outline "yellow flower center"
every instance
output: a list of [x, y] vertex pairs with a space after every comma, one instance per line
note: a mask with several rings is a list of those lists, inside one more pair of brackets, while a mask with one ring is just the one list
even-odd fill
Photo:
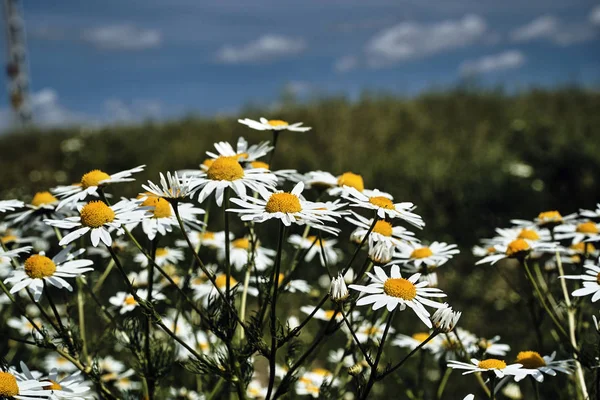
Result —
[[478, 368], [485, 369], [496, 369], [501, 370], [505, 368], [507, 366], [505, 362], [501, 360], [495, 359], [484, 359], [486, 360], [481, 360], [478, 364]]
[[380, 330], [378, 327], [374, 326], [370, 327], [371, 328], [366, 329], [365, 333], [368, 335], [372, 335], [376, 334], [381, 331]]
[[562, 218], [561, 214], [557, 211], [545, 211], [547, 212], [542, 212], [538, 215], [538, 219], [540, 220], [542, 224], [551, 223], [560, 223], [562, 222]]
[[202, 240], [211, 240], [215, 239], [215, 234], [214, 232], [206, 231], [203, 233], [199, 233], [199, 238]]
[[249, 164], [253, 167], [251, 168], [263, 168], [269, 170], [269, 164], [261, 161], [254, 161]]
[[155, 254], [158, 257], [166, 256], [167, 255], [169, 250], [166, 248], [157, 248]]
[[168, 201], [162, 198], [154, 196], [149, 196], [142, 204], [142, 206], [154, 207], [153, 214], [153, 218], [169, 218], [172, 214], [171, 207]]
[[411, 258], [420, 259], [426, 258], [429, 257], [433, 255], [433, 253], [429, 247], [424, 247], [413, 250], [410, 256]]
[[596, 224], [590, 221], [587, 222], [583, 223], [582, 223], [577, 226], [576, 231], [580, 233], [589, 234], [596, 234], [599, 232]]
[[40, 382], [49, 382], [52, 384], [44, 387], [44, 390], [62, 390], [62, 386], [56, 382], [48, 379], [49, 380], [44, 380]]
[[528, 243], [523, 239], [516, 239], [508, 244], [507, 249], [505, 254], [509, 257], [517, 255], [519, 253], [524, 252], [530, 250], [530, 247]]
[[430, 336], [428, 333], [424, 332], [420, 332], [412, 335], [412, 338], [417, 341], [422, 342], [423, 342]]
[[497, 252], [496, 248], [493, 246], [491, 246], [487, 248], [487, 250], [488, 254], [492, 254]]
[[327, 376], [332, 374], [330, 371], [322, 368], [316, 368], [311, 371], [311, 372], [318, 375], [323, 376]]
[[535, 241], [540, 239], [539, 235], [534, 230], [526, 229], [522, 229], [518, 236], [519, 239], [526, 239]]
[[313, 245], [321, 247], [325, 242], [324, 240], [319, 240], [319, 238], [317, 236], [311, 235], [307, 237], [307, 241], [309, 241], [312, 245], [313, 241], [315, 244]]
[[202, 165], [206, 167], [207, 169], [211, 167], [214, 162], [214, 159], [213, 159], [207, 158], [209, 159], [205, 159], [202, 163]]
[[600, 273], [598, 273], [596, 279], [597, 282], [600, 286]]
[[127, 295], [124, 301], [125, 305], [136, 305], [137, 303], [137, 302], [133, 296], [134, 295]]
[[[227, 277], [225, 274], [219, 274], [219, 275], [215, 277], [215, 285], [221, 289], [226, 287]], [[235, 286], [238, 282], [232, 277], [230, 277], [230, 287], [231, 287]]]
[[249, 249], [250, 243], [249, 239], [245, 238], [241, 238], [233, 241], [232, 244], [233, 247], [236, 248], [247, 250]]
[[524, 368], [529, 369], [536, 369], [540, 367], [546, 366], [546, 363], [539, 353], [534, 351], [523, 351], [518, 353], [517, 357], [516, 362], [522, 364]]
[[391, 210], [395, 209], [394, 203], [389, 199], [385, 197], [381, 196], [374, 196], [376, 197], [371, 197], [369, 200], [370, 203], [373, 204], [378, 207]]
[[58, 201], [57, 198], [47, 191], [43, 191], [45, 192], [37, 192], [34, 196], [30, 204], [36, 207], [39, 207], [43, 205], [52, 204]]
[[0, 396], [5, 397], [11, 398], [11, 397], [19, 395], [19, 389], [16, 378], [11, 374], [7, 372], [0, 372]]
[[390, 278], [385, 281], [383, 289], [385, 293], [389, 296], [400, 298], [409, 301], [415, 298], [417, 294], [417, 290], [414, 284], [406, 279], [402, 278]]
[[244, 171], [242, 167], [235, 157], [227, 157], [221, 156], [215, 160], [209, 168], [207, 172], [208, 178], [212, 180], [223, 181], [234, 181], [240, 179], [244, 177]]
[[335, 312], [335, 310], [324, 310], [324, 317], [327, 319], [331, 319], [333, 316]]
[[102, 201], [91, 201], [82, 208], [80, 212], [80, 217], [82, 225], [87, 227], [94, 228], [98, 228], [102, 226], [106, 223], [109, 223], [113, 221], [115, 217], [114, 211]]
[[100, 170], [96, 169], [89, 172], [83, 175], [81, 179], [81, 184], [84, 189], [94, 186], [99, 186], [100, 182], [110, 178], [108, 174]]
[[378, 233], [384, 236], [391, 237], [393, 232], [392, 224], [384, 220], [378, 220], [375, 224], [374, 229], [373, 227], [373, 232]]
[[289, 123], [285, 121], [281, 120], [269, 120], [268, 123], [270, 126], [277, 127], [284, 127], [289, 125]]
[[47, 277], [53, 276], [56, 270], [56, 266], [54, 262], [49, 258], [42, 255], [32, 255], [25, 261], [24, 266], [25, 271], [28, 276], [34, 279], [41, 279]]
[[571, 249], [581, 253], [584, 253], [586, 248], [586, 243], [587, 245], [587, 249], [589, 253], [595, 252], [596, 248], [590, 243], [581, 242], [570, 246], [570, 250]]
[[280, 273], [278, 277], [278, 285], [282, 285], [281, 284], [285, 278], [285, 274], [281, 273]]
[[3, 236], [0, 238], [0, 242], [1, 242], [4, 244], [6, 244], [17, 240], [18, 238], [17, 236], [12, 234], [8, 234], [8, 235]]
[[344, 172], [338, 179], [338, 186], [348, 186], [352, 187], [361, 192], [364, 190], [364, 182], [362, 176], [351, 172]]
[[294, 213], [302, 211], [302, 208], [299, 199], [296, 195], [290, 193], [282, 192], [280, 193], [275, 193], [271, 195], [265, 207], [265, 210], [270, 213], [275, 213], [279, 212], [286, 213]]

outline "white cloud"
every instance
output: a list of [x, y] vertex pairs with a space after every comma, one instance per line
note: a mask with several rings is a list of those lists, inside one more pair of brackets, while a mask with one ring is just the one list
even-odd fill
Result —
[[160, 31], [153, 29], [144, 29], [128, 24], [120, 24], [88, 29], [82, 33], [82, 39], [87, 42], [100, 49], [109, 50], [142, 50], [159, 46], [162, 41], [162, 36]]
[[554, 16], [546, 15], [536, 18], [527, 24], [516, 29], [511, 32], [510, 37], [514, 42], [526, 42], [536, 40], [548, 40], [556, 44], [564, 46], [589, 40], [593, 38], [596, 34], [593, 28], [587, 24], [583, 23], [569, 24], [564, 23]]
[[232, 64], [243, 63], [255, 63], [269, 61], [296, 55], [304, 51], [306, 47], [305, 40], [298, 38], [294, 38], [278, 35], [265, 35], [257, 39], [244, 45], [238, 46], [227, 45], [221, 48], [217, 54], [217, 58], [220, 62]]
[[354, 56], [345, 56], [340, 58], [335, 62], [334, 67], [335, 71], [342, 73], [347, 72], [354, 69], [358, 66], [358, 58]]
[[459, 68], [460, 72], [465, 75], [474, 74], [480, 74], [503, 70], [520, 68], [525, 62], [525, 56], [520, 51], [510, 50], [498, 54], [486, 56], [473, 60], [465, 61]]
[[600, 6], [595, 6], [597, 7], [593, 8], [589, 15], [589, 19], [591, 23], [596, 25], [600, 25]]
[[415, 22], [403, 22], [384, 30], [371, 39], [367, 45], [366, 50], [369, 65], [373, 67], [380, 67], [406, 60], [413, 59], [442, 52], [456, 48], [464, 47], [482, 40], [487, 28], [486, 21], [476, 15], [467, 15], [459, 20], [448, 20], [430, 24], [423, 24]]
[[139, 122], [148, 119], [160, 119], [162, 110], [162, 105], [160, 102], [153, 100], [146, 100], [136, 99], [129, 103], [117, 98], [113, 98], [105, 101], [104, 108], [106, 115], [106, 121], [110, 123], [126, 123]]

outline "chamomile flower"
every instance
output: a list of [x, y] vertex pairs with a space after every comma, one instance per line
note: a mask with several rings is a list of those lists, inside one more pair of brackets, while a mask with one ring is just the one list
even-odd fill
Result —
[[[131, 293], [123, 292], [122, 291], [115, 294], [115, 295], [109, 298], [109, 303], [114, 306], [120, 309], [119, 311], [121, 315], [122, 314], [132, 311], [139, 306], [137, 301]], [[152, 297], [153, 301], [160, 301], [166, 299], [165, 295], [157, 291], [152, 291]], [[144, 300], [148, 299], [147, 298], [148, 292], [146, 289], [137, 289], [136, 293], [138, 297]]]
[[347, 188], [347, 191], [342, 196], [351, 202], [351, 206], [364, 208], [377, 211], [378, 218], [400, 218], [421, 229], [425, 224], [420, 216], [412, 212], [415, 208], [414, 204], [410, 202], [394, 203], [392, 199], [386, 197], [375, 191], [368, 196], [353, 188]]
[[13, 284], [10, 292], [14, 293], [24, 288], [27, 288], [32, 290], [35, 301], [39, 301], [46, 283], [61, 289], [64, 288], [72, 292], [72, 287], [64, 278], [76, 278], [86, 272], [94, 270], [89, 266], [93, 265], [93, 261], [83, 259], [75, 260], [74, 258], [82, 253], [83, 251], [76, 252], [75, 254], [70, 254], [71, 247], [67, 247], [51, 259], [45, 256], [43, 252], [29, 257], [24, 263], [23, 269], [18, 269], [8, 278], [3, 282]]
[[444, 242], [433, 242], [428, 247], [420, 244], [403, 242], [399, 244], [394, 255], [394, 259], [392, 263], [405, 265], [410, 264], [414, 266], [414, 270], [418, 270], [422, 266], [432, 267], [433, 266], [438, 267], [444, 264], [455, 255], [460, 252], [455, 244], [448, 244]]
[[154, 196], [165, 199], [175, 200], [179, 200], [187, 198], [192, 194], [193, 190], [191, 184], [194, 178], [184, 175], [180, 177], [176, 171], [172, 176], [168, 171], [166, 177], [160, 172], [160, 186], [148, 180], [148, 185], [142, 185], [142, 188]]
[[531, 242], [536, 241], [551, 242], [551, 235], [549, 230], [545, 228], [540, 228], [536, 226], [531, 226], [527, 228], [522, 227], [504, 228], [496, 228], [497, 237], [487, 240], [486, 243], [490, 245], [501, 244], [505, 245], [517, 239], [523, 239]]
[[[208, 279], [199, 278], [191, 281], [191, 286], [194, 292], [194, 299], [201, 300], [204, 307], [208, 306], [209, 302], [214, 300], [219, 296], [217, 288], [221, 293], [225, 292], [227, 284], [227, 275], [219, 273], [215, 277], [216, 289], [214, 284]], [[252, 296], [256, 296], [260, 293], [256, 288], [249, 286], [247, 293]], [[229, 278], [230, 287], [233, 291], [238, 284], [237, 280], [231, 276]]]
[[61, 199], [56, 208], [57, 210], [67, 205], [74, 206], [77, 202], [85, 200], [90, 195], [96, 195], [99, 188], [110, 184], [124, 182], [134, 181], [135, 179], [130, 177], [135, 173], [143, 171], [146, 165], [142, 165], [134, 168], [109, 175], [109, 174], [98, 169], [90, 171], [82, 176], [80, 183], [67, 186], [60, 186], [51, 191]]
[[264, 387], [258, 379], [252, 379], [248, 385], [246, 391], [246, 397], [253, 399], [262, 399], [266, 398], [268, 392], [268, 388]]
[[[0, 278], [2, 278], [11, 272], [13, 268], [10, 268], [12, 258], [17, 258], [21, 254], [28, 253], [32, 250], [33, 246], [25, 246], [23, 247], [17, 248], [10, 250], [5, 251], [1, 246], [0, 249]], [[4, 271], [5, 267], [7, 267], [6, 271]]]
[[[567, 374], [571, 374], [574, 360], [568, 360], [554, 361], [556, 354], [556, 350], [549, 356], [541, 356], [538, 352], [532, 351], [521, 351], [518, 354], [515, 362], [523, 365], [522, 369], [528, 372], [537, 382], [544, 382], [544, 374], [552, 376], [556, 376], [558, 371]], [[523, 379], [527, 375], [519, 375], [514, 377], [517, 382]]]
[[[52, 384], [49, 382], [41, 382], [35, 378], [29, 378], [24, 374], [20, 373], [12, 369], [7, 372], [0, 370], [0, 398], [23, 400], [40, 400], [47, 399], [51, 392], [44, 390]], [[26, 369], [28, 371], [24, 363], [21, 362], [21, 367]]]
[[[336, 313], [336, 310], [329, 310], [319, 309], [314, 313], [313, 318], [318, 319], [324, 321], [329, 321], [335, 316], [336, 321], [339, 322], [343, 321], [343, 315], [339, 312]], [[301, 306], [300, 311], [308, 315], [312, 314], [316, 307], [310, 306]], [[357, 318], [361, 314], [357, 311], [355, 311], [348, 317], [351, 321]]]
[[377, 310], [385, 306], [390, 312], [397, 307], [402, 311], [407, 307], [411, 308], [419, 318], [431, 329], [432, 324], [429, 318], [431, 314], [425, 309], [424, 305], [436, 308], [441, 308], [444, 304], [427, 299], [427, 297], [445, 297], [446, 295], [440, 289], [425, 287], [429, 284], [425, 282], [416, 283], [421, 275], [417, 273], [406, 279], [402, 278], [399, 267], [396, 265], [391, 266], [391, 274], [389, 278], [381, 267], [374, 267], [375, 274], [367, 273], [373, 282], [367, 286], [359, 285], [349, 285], [349, 288], [367, 294], [358, 299], [356, 304], [359, 306], [372, 304], [373, 310]]
[[77, 371], [77, 367], [73, 364], [67, 359], [56, 353], [50, 353], [44, 358], [43, 365], [46, 370], [51, 370], [55, 369], [60, 372], [64, 372], [69, 373]]
[[[214, 144], [217, 153], [207, 152], [205, 153], [213, 159], [221, 157], [233, 157], [241, 162], [251, 162], [255, 161], [269, 153], [273, 148], [268, 141], [261, 142], [260, 144], [248, 146], [248, 142], [242, 137], [238, 138], [236, 149], [228, 142], [219, 142]], [[259, 168], [258, 166], [253, 168]]]
[[90, 232], [91, 241], [93, 246], [97, 247], [101, 240], [107, 246], [111, 246], [112, 242], [110, 231], [115, 230], [121, 230], [123, 225], [133, 223], [139, 221], [147, 216], [147, 210], [143, 209], [138, 209], [138, 203], [126, 200], [122, 200], [111, 206], [101, 201], [92, 201], [82, 206], [78, 207], [80, 215], [75, 217], [68, 217], [62, 220], [47, 219], [43, 221], [48, 225], [66, 229], [78, 228], [62, 238], [58, 245], [64, 246]]
[[[156, 248], [155, 256], [154, 260], [156, 264], [162, 267], [166, 264], [172, 264], [177, 265], [181, 261], [185, 260], [185, 256], [183, 250], [174, 248], [166, 247]], [[134, 256], [134, 261], [140, 264], [142, 267], [146, 267], [148, 264], [148, 259], [143, 253], [139, 253]]]
[[36, 221], [39, 221], [45, 215], [54, 211], [55, 208], [58, 203], [58, 199], [48, 191], [37, 192], [33, 197], [30, 203], [25, 205], [26, 210], [11, 214], [7, 219], [11, 220], [15, 224], [19, 224], [28, 225]]
[[516, 219], [510, 221], [517, 226], [528, 228], [536, 227], [541, 227], [551, 229], [561, 224], [572, 221], [578, 217], [575, 213], [563, 216], [556, 210], [552, 210], [539, 213], [538, 217], [536, 217], [533, 221]]
[[506, 258], [516, 258], [518, 259], [526, 257], [530, 252], [535, 251], [549, 252], [556, 251], [557, 247], [554, 243], [550, 243], [538, 241], [531, 241], [524, 239], [517, 239], [505, 245], [500, 244], [493, 246], [496, 251], [488, 255], [476, 262], [476, 265], [487, 263], [494, 264], [499, 261]]
[[[293, 234], [288, 237], [288, 242], [299, 249], [307, 250], [304, 259], [307, 262], [311, 262], [315, 256], [318, 256], [321, 264], [323, 266], [327, 265], [332, 266], [337, 264], [343, 255], [340, 250], [334, 247], [337, 243], [337, 240], [333, 239], [321, 240], [316, 236], [311, 236], [303, 237], [297, 234]], [[327, 263], [323, 257], [324, 252]]]
[[577, 244], [586, 241], [592, 240], [599, 236], [600, 228], [600, 224], [590, 221], [585, 221], [585, 222], [565, 224], [555, 227], [555, 238], [558, 240], [567, 239], [571, 239], [572, 244]]
[[235, 157], [224, 157], [222, 156], [214, 160], [206, 172], [200, 172], [194, 180], [192, 184], [194, 191], [199, 191], [198, 201], [202, 202], [214, 192], [217, 205], [220, 207], [223, 202], [225, 188], [231, 188], [241, 199], [246, 198], [247, 188], [264, 196], [268, 196], [269, 192], [273, 190], [277, 180], [276, 176], [263, 168], [256, 168], [244, 170]]
[[330, 173], [325, 171], [318, 170], [309, 172], [304, 175], [303, 180], [307, 188], [326, 188], [328, 194], [334, 196], [339, 196], [345, 192], [345, 187], [352, 187], [362, 193], [365, 190], [364, 181], [361, 175], [350, 172], [345, 172], [337, 177]]
[[336, 222], [335, 217], [341, 217], [338, 212], [328, 210], [320, 203], [316, 203], [305, 200], [301, 195], [305, 185], [300, 181], [290, 193], [281, 191], [273, 193], [259, 193], [262, 198], [255, 198], [249, 197], [244, 200], [242, 199], [232, 198], [231, 201], [242, 208], [234, 209], [228, 209], [227, 211], [239, 213], [243, 221], [252, 221], [261, 223], [273, 218], [280, 219], [284, 225], [289, 226], [293, 223], [302, 225], [311, 222], [315, 223], [332, 222]]
[[248, 118], [242, 119], [238, 119], [238, 122], [256, 130], [263, 131], [267, 130], [276, 131], [287, 130], [297, 132], [304, 132], [308, 131], [312, 129], [311, 127], [306, 127], [300, 126], [304, 123], [300, 122], [290, 124], [286, 121], [280, 120], [268, 120], [265, 118], [261, 117], [259, 121], [256, 121]]
[[25, 316], [21, 316], [18, 318], [12, 317], [7, 319], [6, 323], [8, 326], [18, 331], [21, 336], [28, 337], [32, 334], [35, 339], [41, 339], [42, 337], [37, 328], [44, 330], [44, 325], [41, 319], [37, 317], [31, 318], [32, 323]]
[[571, 292], [572, 296], [579, 297], [592, 295], [591, 301], [594, 302], [600, 300], [600, 266], [594, 265], [591, 261], [587, 261], [584, 265], [585, 270], [585, 274], [581, 275], [568, 275], [562, 276], [559, 278], [579, 280], [583, 281], [583, 287]]
[[579, 211], [580, 216], [588, 218], [600, 218], [600, 203], [595, 204], [597, 205], [595, 210], [581, 209]]
[[[427, 340], [431, 334], [428, 332], [417, 332], [410, 336], [402, 334], [398, 334], [391, 344], [403, 348], [408, 348], [409, 350], [413, 350]], [[433, 339], [428, 342], [422, 348], [427, 350], [431, 350], [435, 348], [437, 344]]]
[[[225, 244], [225, 231], [215, 232], [206, 230], [204, 231], [196, 231], [188, 232], [188, 237], [194, 249], [199, 249], [202, 245], [210, 248], [215, 249], [223, 248]], [[183, 248], [187, 248], [188, 246], [187, 242], [183, 239], [179, 239], [174, 243], [178, 246]], [[234, 234], [230, 232], [229, 237], [230, 241], [234, 240]]]
[[[230, 263], [238, 271], [243, 269], [248, 263], [253, 261], [255, 268], [259, 271], [263, 271], [274, 264], [273, 258], [276, 254], [276, 251], [261, 246], [258, 241], [252, 246], [251, 240], [247, 237], [242, 237], [234, 240], [230, 242]], [[218, 248], [217, 253], [217, 257], [219, 261], [224, 261], [226, 256], [225, 247], [225, 242], [223, 242], [221, 247]]]
[[333, 374], [332, 372], [322, 368], [316, 368], [302, 374], [299, 378], [296, 384], [296, 393], [299, 395], [309, 395], [315, 398], [319, 398], [321, 386], [327, 381], [335, 385]]
[[461, 312], [457, 312], [453, 311], [451, 307], [447, 303], [443, 303], [444, 307], [439, 308], [435, 312], [431, 318], [431, 320], [435, 329], [440, 332], [447, 333], [451, 332], [455, 327], [462, 314]]
[[[369, 247], [378, 242], [386, 242], [394, 246], [398, 246], [402, 241], [411, 242], [418, 242], [419, 240], [414, 237], [415, 234], [400, 226], [395, 226], [390, 222], [382, 219], [378, 219], [375, 224], [368, 238]], [[350, 240], [356, 243], [361, 243], [373, 223], [373, 219], [366, 218], [352, 211], [351, 212], [352, 216], [344, 219], [358, 227], [351, 233]]]
[[[279, 289], [291, 293], [309, 293], [311, 289], [310, 285], [304, 280], [298, 279], [292, 279], [287, 282], [284, 287], [281, 286], [286, 277], [284, 273], [280, 273], [278, 279], [278, 284]], [[267, 284], [271, 278], [262, 276], [257, 277], [254, 280], [255, 283], [260, 283]]]
[[7, 211], [13, 211], [17, 208], [19, 208], [23, 207], [24, 203], [22, 201], [16, 200], [4, 200], [0, 201], [0, 213], [3, 213]]
[[496, 336], [491, 339], [480, 338], [477, 344], [482, 351], [484, 355], [505, 356], [510, 349], [510, 345], [499, 343], [500, 339], [500, 336]]
[[90, 389], [86, 384], [83, 376], [81, 376], [81, 371], [77, 371], [61, 378], [59, 378], [58, 370], [55, 368], [52, 369], [48, 377], [35, 377], [40, 373], [32, 372], [21, 362], [21, 367], [25, 378], [29, 380], [37, 380], [42, 383], [48, 383], [51, 384], [43, 388], [49, 392], [49, 400], [56, 400], [66, 399], [79, 400], [84, 400], [90, 397], [89, 393]]
[[471, 363], [467, 363], [454, 360], [448, 362], [448, 368], [467, 370], [462, 374], [464, 375], [477, 372], [488, 373], [494, 373], [497, 378], [502, 378], [505, 376], [523, 377], [527, 375], [527, 371], [523, 370], [521, 364], [514, 364], [508, 365], [502, 360], [492, 358], [479, 360], [472, 358]]
[[[362, 343], [366, 342], [370, 340], [376, 342], [380, 342], [383, 336], [385, 328], [385, 320], [380, 319], [374, 323], [366, 320], [362, 322], [356, 327], [354, 329], [355, 334], [357, 339]], [[393, 334], [396, 330], [392, 327], [389, 328], [389, 333]], [[344, 324], [344, 330], [347, 330], [347, 326]]]

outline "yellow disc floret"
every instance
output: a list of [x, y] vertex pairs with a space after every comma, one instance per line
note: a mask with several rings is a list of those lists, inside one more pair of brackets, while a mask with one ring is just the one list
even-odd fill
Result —
[[82, 225], [91, 228], [98, 228], [102, 226], [106, 223], [109, 223], [113, 221], [115, 217], [114, 211], [102, 201], [91, 201], [82, 208], [80, 212], [80, 217]]
[[338, 186], [347, 186], [352, 187], [356, 189], [361, 192], [364, 190], [364, 182], [362, 176], [351, 172], [346, 172], [338, 177]]
[[233, 247], [236, 248], [247, 250], [249, 249], [250, 243], [249, 239], [245, 238], [240, 238], [233, 241], [232, 244]]
[[409, 301], [415, 298], [417, 294], [417, 290], [414, 284], [406, 279], [402, 278], [390, 278], [385, 281], [383, 288], [384, 292], [389, 296], [400, 298]]
[[375, 224], [374, 229], [373, 227], [373, 232], [378, 233], [384, 236], [391, 237], [393, 232], [393, 229], [392, 224], [384, 220], [378, 220]]
[[207, 172], [208, 178], [212, 180], [223, 181], [234, 181], [240, 179], [244, 177], [244, 171], [242, 167], [235, 157], [229, 157], [221, 156], [215, 160], [209, 168]]
[[7, 372], [0, 371], [0, 397], [5, 397], [10, 398], [19, 395], [19, 388], [15, 376]]
[[41, 255], [32, 255], [25, 261], [24, 266], [25, 271], [28, 276], [34, 279], [41, 279], [47, 277], [53, 276], [56, 270], [56, 266], [54, 262], [49, 258], [45, 256]]
[[420, 332], [412, 335], [412, 338], [417, 341], [422, 343], [423, 342], [430, 336], [430, 334], [425, 332]]
[[50, 382], [51, 384], [47, 386], [44, 387], [44, 390], [62, 390], [62, 386], [56, 382], [52, 380], [44, 380], [40, 382]]
[[167, 255], [169, 250], [166, 248], [157, 248], [155, 254], [156, 257], [160, 257], [165, 256]]
[[538, 218], [541, 224], [556, 223], [562, 223], [562, 218], [561, 214], [557, 211], [548, 211], [544, 212], [541, 212], [538, 216]]
[[371, 197], [369, 200], [370, 203], [378, 207], [390, 210], [394, 210], [395, 208], [394, 203], [389, 199], [385, 197], [381, 196], [374, 196], [376, 197]]
[[505, 254], [509, 257], [515, 256], [519, 254], [530, 250], [530, 245], [523, 239], [516, 239], [508, 244], [507, 249]]
[[539, 240], [540, 238], [536, 231], [529, 229], [522, 229], [518, 236], [519, 239], [526, 239], [534, 241]]
[[128, 305], [136, 305], [137, 303], [133, 295], [127, 295], [124, 301], [125, 304]]
[[[227, 280], [227, 276], [224, 274], [219, 274], [219, 275], [215, 277], [215, 283], [218, 288], [225, 288], [226, 286]], [[231, 287], [235, 286], [238, 282], [232, 277], [229, 278], [230, 285]]]
[[0, 242], [4, 244], [7, 244], [15, 241], [19, 238], [17, 236], [12, 234], [10, 234], [0, 237]]
[[299, 199], [296, 195], [289, 193], [283, 192], [275, 193], [271, 195], [265, 207], [265, 210], [270, 213], [275, 213], [279, 212], [286, 213], [294, 213], [302, 211], [302, 208]]
[[575, 251], [580, 253], [584, 253], [586, 250], [586, 248], [589, 253], [595, 252], [596, 250], [595, 246], [592, 245], [592, 243], [586, 242], [581, 242], [570, 246], [569, 248]]
[[281, 120], [269, 120], [268, 123], [270, 126], [275, 127], [285, 127], [289, 125], [289, 123], [285, 121]]
[[518, 353], [516, 363], [522, 364], [523, 368], [530, 369], [536, 369], [541, 367], [546, 366], [545, 360], [541, 357], [539, 353], [534, 351], [523, 351]]
[[325, 243], [325, 241], [321, 239], [321, 240], [316, 236], [312, 235], [305, 238], [312, 244], [313, 242], [315, 246], [317, 246], [322, 247]]
[[47, 191], [43, 191], [45, 192], [37, 192], [34, 196], [31, 202], [31, 205], [35, 207], [39, 207], [45, 205], [52, 204], [58, 201], [57, 198]]
[[429, 247], [424, 247], [413, 250], [410, 256], [410, 258], [421, 259], [429, 257], [433, 255], [433, 253]]
[[94, 186], [99, 186], [101, 181], [111, 178], [108, 174], [100, 170], [96, 169], [89, 172], [83, 175], [81, 179], [81, 184], [84, 189]]
[[493, 359], [487, 359], [481, 360], [478, 364], [478, 368], [487, 370], [494, 369], [502, 370], [503, 369], [507, 366], [505, 362], [501, 360], [495, 359], [491, 358]]
[[149, 196], [140, 206], [154, 207], [153, 214], [153, 218], [169, 218], [172, 214], [171, 207], [168, 201], [162, 198], [154, 196]]
[[599, 231], [597, 226], [594, 222], [588, 221], [589, 222], [582, 223], [578, 225], [577, 226], [576, 230], [578, 233], [591, 234], [597, 234]]
[[269, 164], [261, 161], [254, 161], [250, 163], [250, 164], [252, 168], [261, 168], [269, 170]]

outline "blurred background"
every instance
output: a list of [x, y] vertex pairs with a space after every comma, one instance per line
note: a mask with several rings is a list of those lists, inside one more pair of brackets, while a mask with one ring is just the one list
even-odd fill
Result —
[[[413, 201], [428, 225], [419, 236], [426, 241], [441, 240], [458, 244], [463, 254], [440, 269], [439, 281], [454, 307], [463, 310], [462, 326], [484, 337], [499, 335], [516, 350], [534, 343], [531, 324], [521, 323], [529, 305], [487, 266], [476, 267], [469, 250], [480, 238], [493, 236], [495, 227], [508, 226], [511, 218], [533, 219], [541, 211], [556, 209], [564, 215], [585, 208], [594, 208], [600, 197], [600, 4], [589, 0], [423, 1], [229, 1], [158, 0], [85, 2], [67, 0], [59, 2], [4, 0], [2, 56], [6, 71], [0, 78], [0, 85], [8, 90], [0, 99], [0, 198], [30, 199], [34, 192], [79, 180], [82, 174], [97, 167], [110, 173], [147, 163], [138, 180], [155, 179], [160, 171], [197, 167], [214, 142], [245, 136], [251, 143], [271, 139], [270, 134], [253, 131], [235, 122], [241, 117], [302, 121], [314, 130], [280, 136], [274, 168], [297, 168], [301, 173], [321, 168], [337, 175], [349, 170], [364, 175], [366, 187], [390, 191], [398, 201]], [[543, 388], [559, 397], [560, 377]], [[124, 194], [135, 195], [140, 187], [128, 185]], [[508, 276], [518, 280], [518, 271], [509, 264]]]

